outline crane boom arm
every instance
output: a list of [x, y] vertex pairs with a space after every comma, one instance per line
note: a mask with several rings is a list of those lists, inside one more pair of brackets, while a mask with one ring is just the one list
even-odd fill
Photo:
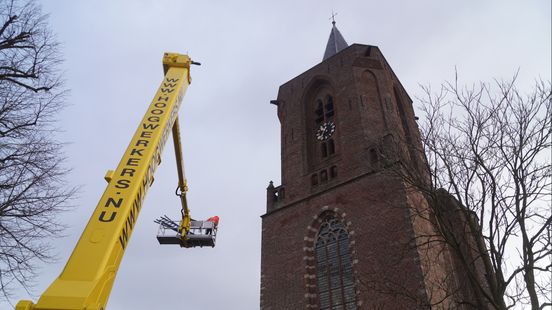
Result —
[[154, 180], [154, 173], [160, 162], [161, 155], [168, 137], [173, 129], [184, 94], [191, 80], [189, 72], [191, 60], [187, 55], [165, 53], [163, 60], [165, 75], [148, 109], [115, 171], [108, 171], [106, 178], [108, 185], [92, 215], [62, 273], [41, 296], [36, 305], [27, 300], [19, 301], [15, 310], [50, 310], [54, 309], [81, 310], [100, 310], [105, 308], [118, 269], [143, 203], [145, 195]]

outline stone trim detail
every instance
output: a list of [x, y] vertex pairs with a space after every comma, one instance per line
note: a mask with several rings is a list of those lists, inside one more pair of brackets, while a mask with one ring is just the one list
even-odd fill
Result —
[[304, 244], [303, 249], [304, 253], [303, 260], [305, 264], [304, 284], [305, 286], [305, 299], [306, 309], [318, 309], [319, 305], [317, 289], [316, 270], [316, 263], [314, 255], [314, 247], [318, 232], [323, 222], [329, 218], [335, 218], [341, 221], [344, 225], [347, 231], [349, 240], [349, 249], [352, 261], [353, 275], [355, 279], [355, 295], [358, 307], [363, 304], [360, 298], [359, 286], [357, 268], [359, 261], [357, 257], [355, 236], [352, 222], [346, 219], [347, 214], [337, 207], [331, 208], [328, 206], [323, 206], [320, 210], [318, 214], [314, 215], [311, 224], [306, 227], [306, 233], [304, 239]]

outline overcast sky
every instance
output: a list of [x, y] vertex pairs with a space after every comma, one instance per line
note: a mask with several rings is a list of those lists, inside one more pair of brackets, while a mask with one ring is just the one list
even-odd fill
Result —
[[[63, 45], [65, 79], [70, 90], [69, 107], [60, 114], [61, 139], [69, 143], [66, 148], [71, 183], [83, 186], [75, 210], [64, 215], [61, 221], [68, 225], [67, 237], [52, 241], [60, 262], [42, 267], [32, 297], [21, 289], [14, 299], [36, 299], [61, 271], [106, 186], [103, 176], [107, 170], [115, 168], [162, 78], [161, 56], [166, 51], [186, 53], [204, 65], [192, 68], [192, 82], [180, 111], [186, 170], [190, 188], [189, 203], [193, 218], [205, 218], [217, 214], [221, 219], [217, 248], [182, 249], [177, 246], [159, 246], [155, 237], [158, 226], [152, 222], [159, 215], [179, 216], [179, 201], [173, 194], [177, 179], [172, 146], [167, 147], [120, 268], [108, 305], [109, 310], [183, 309], [259, 309], [261, 215], [265, 212], [266, 190], [269, 179], [280, 185], [280, 139], [275, 107], [268, 102], [275, 98], [280, 85], [320, 62], [331, 28], [330, 15], [335, 10], [337, 25], [347, 42], [375, 45], [379, 47], [413, 99], [421, 93], [418, 83], [437, 85], [444, 80], [453, 78], [456, 66], [461, 80], [468, 83], [511, 77], [518, 68], [520, 85], [527, 90], [537, 77], [551, 80], [551, 0], [470, 0], [454, 1], [432, 0], [404, 1], [289, 1], [116, 1], [112, 0], [80, 1], [41, 0], [43, 11], [50, 14], [49, 22]], [[0, 303], [0, 309], [11, 308], [7, 303]]]

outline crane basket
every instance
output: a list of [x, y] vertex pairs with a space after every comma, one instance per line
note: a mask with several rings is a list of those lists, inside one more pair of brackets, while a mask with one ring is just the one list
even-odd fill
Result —
[[190, 229], [184, 238], [182, 238], [182, 233], [179, 229], [179, 222], [174, 221], [165, 216], [164, 216], [159, 219], [155, 220], [155, 223], [159, 224], [159, 229], [157, 235], [157, 239], [160, 244], [178, 244], [182, 247], [202, 247], [207, 246], [214, 247], [217, 233], [217, 227], [212, 221], [202, 221], [192, 220], [190, 223]]

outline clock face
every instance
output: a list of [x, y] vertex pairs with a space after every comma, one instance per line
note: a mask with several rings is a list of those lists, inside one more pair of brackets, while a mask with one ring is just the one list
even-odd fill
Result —
[[333, 134], [335, 131], [336, 127], [334, 123], [330, 121], [331, 122], [326, 122], [322, 124], [321, 124], [316, 133], [316, 138], [320, 141], [325, 141], [329, 139]]

